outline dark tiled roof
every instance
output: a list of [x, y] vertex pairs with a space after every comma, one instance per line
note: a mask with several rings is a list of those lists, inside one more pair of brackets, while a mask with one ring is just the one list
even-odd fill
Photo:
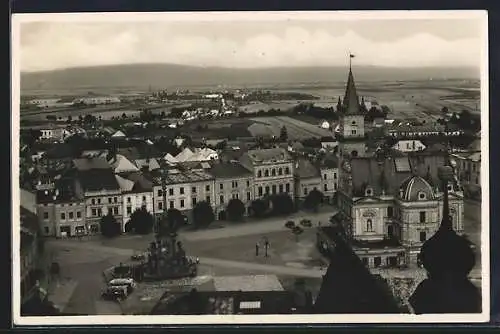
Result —
[[110, 169], [111, 171], [111, 167], [107, 161], [103, 158], [82, 158], [80, 159], [74, 159], [73, 162], [75, 166], [76, 169], [80, 171], [99, 170], [103, 170]]
[[309, 160], [305, 159], [299, 159], [296, 163], [294, 171], [295, 176], [296, 176], [302, 179], [313, 178], [320, 177], [320, 173], [319, 171]]
[[339, 164], [338, 158], [334, 155], [329, 155], [322, 160], [320, 166], [324, 168], [329, 168], [331, 169], [338, 168], [338, 164]]
[[275, 160], [277, 161], [284, 160], [290, 160], [291, 158], [288, 152], [281, 148], [268, 148], [270, 149], [265, 149], [249, 150], [247, 153], [249, 157], [252, 162], [257, 163]]
[[153, 182], [144, 176], [142, 173], [138, 172], [132, 172], [130, 173], [120, 173], [119, 175], [129, 180], [134, 182], [134, 185], [132, 189], [132, 192], [143, 192], [152, 191], [153, 186]]
[[238, 162], [216, 162], [211, 164], [211, 169], [207, 171], [216, 178], [233, 178], [253, 176], [252, 172], [245, 168]]
[[95, 169], [91, 170], [83, 171], [78, 174], [78, 179], [82, 187], [86, 191], [112, 190], [120, 190], [119, 184], [118, 184], [114, 174], [111, 169]]
[[433, 186], [438, 184], [438, 168], [444, 165], [445, 161], [443, 156], [439, 155], [428, 155], [420, 154], [416, 155], [408, 155], [403, 159], [408, 159], [410, 170], [398, 171], [394, 157], [384, 158], [379, 161], [375, 158], [354, 158], [350, 161], [354, 195], [363, 195], [365, 190], [368, 186], [372, 188], [375, 195], [381, 195], [383, 188], [387, 195], [391, 194], [394, 195], [399, 193], [399, 189], [403, 181], [412, 175], [417, 175], [422, 177]]

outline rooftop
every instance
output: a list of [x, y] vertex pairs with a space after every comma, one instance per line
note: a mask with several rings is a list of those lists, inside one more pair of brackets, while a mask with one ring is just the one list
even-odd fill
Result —
[[[197, 182], [209, 181], [214, 179], [214, 177], [206, 172], [202, 171], [183, 171], [175, 169], [167, 170], [166, 169], [165, 181], [166, 184], [183, 184]], [[153, 179], [154, 185], [162, 185], [162, 176], [154, 176]]]
[[115, 175], [111, 169], [94, 169], [90, 170], [86, 170], [78, 173], [78, 180], [85, 191], [92, 191], [113, 190], [120, 191], [120, 187], [116, 179]]
[[244, 167], [238, 162], [215, 162], [211, 164], [211, 168], [207, 171], [216, 178], [234, 178], [252, 176], [252, 172], [248, 170]]
[[74, 159], [73, 162], [75, 166], [75, 168], [79, 171], [101, 170], [105, 170], [107, 169], [111, 170], [111, 166], [110, 165], [106, 160], [106, 159], [98, 157], [89, 157], [91, 158], [86, 158]]
[[254, 164], [264, 162], [270, 162], [287, 161], [291, 160], [291, 156], [289, 154], [285, 149], [279, 148], [271, 148], [267, 149], [248, 150], [247, 154], [250, 159]]
[[296, 163], [294, 171], [295, 176], [296, 176], [303, 179], [320, 177], [320, 172], [309, 160], [305, 159], [299, 159]]

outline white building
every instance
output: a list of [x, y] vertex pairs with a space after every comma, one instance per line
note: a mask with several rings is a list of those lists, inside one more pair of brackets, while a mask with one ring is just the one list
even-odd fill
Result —
[[419, 140], [399, 140], [394, 146], [393, 144], [393, 149], [395, 149], [404, 152], [412, 152], [421, 151], [425, 149], [427, 147]]

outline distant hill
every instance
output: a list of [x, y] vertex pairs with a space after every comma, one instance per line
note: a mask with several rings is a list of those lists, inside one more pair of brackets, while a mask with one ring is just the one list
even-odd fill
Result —
[[[21, 91], [38, 90], [98, 89], [129, 88], [137, 89], [160, 88], [180, 88], [212, 86], [222, 85], [227, 86], [246, 86], [319, 83], [335, 83], [342, 82], [346, 79], [347, 71], [345, 67], [287, 67], [243, 69], [208, 67], [200, 67], [166, 64], [134, 64], [132, 65], [122, 65], [70, 68], [50, 71], [21, 73]], [[399, 68], [356, 66], [355, 71], [356, 81], [406, 81], [448, 78], [449, 79], [479, 79], [479, 70], [474, 68]]]

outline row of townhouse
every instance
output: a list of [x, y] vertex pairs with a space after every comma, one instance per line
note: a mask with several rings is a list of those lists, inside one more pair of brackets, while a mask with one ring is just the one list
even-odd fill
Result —
[[[252, 150], [245, 153], [239, 160], [202, 162], [197, 166], [178, 166], [166, 168], [150, 173], [143, 173], [135, 169], [119, 168], [102, 158], [84, 158], [74, 160], [75, 174], [53, 189], [41, 190], [37, 192], [38, 215], [41, 222], [42, 232], [45, 236], [65, 237], [100, 233], [100, 220], [107, 214], [112, 214], [125, 231], [125, 226], [134, 211], [143, 207], [157, 218], [169, 209], [179, 209], [190, 221], [193, 208], [201, 201], [206, 201], [212, 206], [216, 219], [222, 220], [226, 219], [226, 209], [230, 199], [238, 199], [243, 202], [248, 213], [252, 201], [267, 195], [287, 193], [294, 199], [302, 198], [315, 188], [323, 192], [329, 200], [333, 199], [337, 186], [337, 166], [335, 161], [326, 161], [321, 166], [314, 165], [307, 161], [296, 163], [286, 150], [279, 149]], [[304, 165], [314, 174], [312, 178], [299, 172]], [[126, 165], [122, 160], [120, 166]]]

